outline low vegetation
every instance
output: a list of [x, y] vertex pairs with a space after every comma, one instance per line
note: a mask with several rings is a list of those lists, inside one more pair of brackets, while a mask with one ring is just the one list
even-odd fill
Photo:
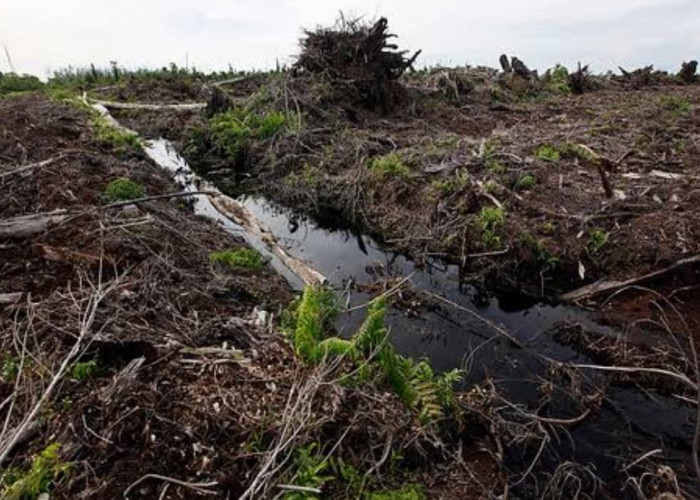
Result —
[[300, 299], [285, 315], [284, 328], [298, 355], [310, 364], [317, 364], [327, 358], [343, 356], [361, 367], [358, 374], [347, 383], [356, 383], [376, 379], [390, 387], [408, 407], [416, 410], [422, 422], [427, 424], [439, 421], [454, 407], [453, 385], [461, 378], [461, 372], [456, 370], [437, 376], [426, 361], [416, 362], [397, 353], [388, 338], [389, 333], [384, 325], [385, 299], [376, 299], [370, 305], [366, 319], [358, 331], [349, 339], [341, 339], [331, 335], [332, 322], [337, 310], [329, 291], [308, 286]]
[[535, 152], [536, 157], [542, 160], [553, 162], [559, 161], [561, 158], [561, 154], [558, 149], [548, 144], [544, 144], [539, 147]]
[[220, 264], [233, 268], [251, 269], [254, 270], [260, 269], [265, 265], [267, 261], [261, 253], [253, 248], [247, 247], [243, 247], [233, 250], [214, 251], [210, 255], [210, 262]]
[[138, 135], [121, 130], [114, 126], [105, 118], [99, 115], [95, 115], [92, 121], [93, 129], [98, 140], [108, 145], [121, 153], [133, 153], [140, 150], [140, 142]]
[[11, 469], [0, 473], [0, 496], [6, 500], [21, 500], [36, 499], [42, 494], [50, 492], [53, 482], [71, 471], [72, 465], [61, 461], [59, 454], [61, 445], [55, 442], [42, 451], [33, 459], [29, 470]]
[[145, 196], [145, 188], [140, 184], [126, 177], [121, 177], [111, 181], [107, 186], [104, 193], [104, 198], [109, 202], [114, 202], [136, 200]]
[[504, 209], [497, 207], [483, 207], [479, 215], [478, 221], [482, 234], [483, 242], [486, 247], [492, 249], [498, 249], [501, 245], [501, 239], [497, 232], [505, 222], [506, 214]]
[[0, 98], [8, 95], [20, 93], [33, 92], [41, 90], [44, 88], [44, 84], [36, 77], [31, 75], [20, 75], [13, 73], [0, 73]]
[[381, 178], [389, 178], [393, 177], [400, 178], [407, 178], [410, 173], [409, 167], [404, 164], [400, 156], [397, 153], [393, 152], [386, 155], [372, 159], [370, 163], [370, 170]]

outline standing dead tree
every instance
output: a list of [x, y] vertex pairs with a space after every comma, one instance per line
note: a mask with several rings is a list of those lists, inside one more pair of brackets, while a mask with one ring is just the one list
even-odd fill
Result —
[[694, 60], [682, 63], [682, 66], [678, 76], [681, 81], [686, 84], [690, 84], [697, 83], [700, 79], [697, 74], [698, 65], [698, 61]]
[[331, 28], [318, 28], [313, 31], [305, 30], [305, 37], [301, 41], [301, 53], [293, 68], [293, 74], [297, 75], [307, 73], [322, 75], [329, 79], [339, 96], [350, 96], [354, 100], [371, 109], [379, 109], [385, 112], [390, 111], [400, 100], [402, 87], [396, 82], [408, 68], [412, 68], [421, 51], [415, 52], [411, 57], [407, 57], [408, 51], [398, 50], [398, 46], [389, 41], [397, 36], [388, 32], [388, 19], [382, 18], [372, 24], [366, 23], [359, 19], [348, 20], [343, 17]]

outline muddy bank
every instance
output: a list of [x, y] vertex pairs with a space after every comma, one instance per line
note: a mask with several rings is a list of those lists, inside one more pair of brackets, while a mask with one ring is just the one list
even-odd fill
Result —
[[[345, 472], [369, 473], [361, 485], [367, 491], [386, 490], [416, 483], [428, 497], [463, 498], [465, 491], [474, 498], [502, 488], [494, 460], [482, 449], [489, 449], [488, 433], [477, 417], [469, 419], [469, 431], [451, 438], [445, 449], [393, 393], [372, 385], [345, 388], [333, 377], [303, 365], [280, 334], [273, 332], [261, 311], [276, 314], [293, 298], [289, 285], [266, 264], [231, 267], [212, 259], [212, 251], [245, 249], [244, 241], [197, 215], [184, 197], [131, 203], [113, 200], [115, 178], [129, 178], [133, 184], [121, 182], [118, 187], [138, 190], [138, 197], [180, 192], [169, 176], [148, 160], [129, 138], [97, 132], [88, 112], [35, 95], [0, 101], [0, 216], [2, 220], [61, 209], [70, 217], [30, 237], [13, 237], [0, 240], [0, 295], [13, 294], [14, 300], [0, 304], [1, 417], [9, 423], [2, 435], [2, 488], [17, 485], [40, 455], [45, 457], [53, 497], [103, 496], [109, 498], [191, 498], [209, 494], [237, 497], [244, 493], [291, 427], [296, 431], [281, 457], [279, 475], [267, 485], [270, 496], [282, 490], [277, 484], [294, 483], [301, 458], [332, 451]], [[324, 495], [343, 497], [348, 480], [335, 462], [323, 487]], [[9, 449], [7, 439], [26, 424], [29, 430]], [[50, 164], [19, 171], [17, 167], [54, 158]]]

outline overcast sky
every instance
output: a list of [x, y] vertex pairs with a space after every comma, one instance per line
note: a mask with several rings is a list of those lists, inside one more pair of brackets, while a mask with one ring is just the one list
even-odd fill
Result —
[[[572, 66], [579, 60], [591, 64], [593, 70], [602, 72], [620, 65], [632, 67], [654, 63], [657, 67], [675, 71], [683, 60], [700, 59], [700, 0], [437, 0], [427, 1], [399, 0], [161, 0], [0, 0], [0, 44], [6, 45], [16, 70], [45, 77], [52, 71], [68, 65], [85, 66], [92, 62], [99, 66], [107, 66], [112, 59], [127, 67], [158, 67], [174, 62], [183, 66], [187, 60], [201, 70], [224, 69], [230, 64], [237, 69], [261, 69], [273, 67], [276, 61], [289, 62], [296, 51], [301, 28], [332, 23], [340, 10], [370, 17], [388, 16], [392, 31], [400, 36], [399, 43], [406, 49], [423, 49], [422, 64], [485, 64], [497, 67], [500, 53], [516, 54], [533, 68], [544, 69], [560, 62]], [[4, 52], [0, 50], [0, 72], [10, 69]]]

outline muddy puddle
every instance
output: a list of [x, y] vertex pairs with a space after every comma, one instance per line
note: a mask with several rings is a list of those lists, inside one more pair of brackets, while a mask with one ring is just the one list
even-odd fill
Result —
[[[263, 198], [244, 197], [237, 200], [266, 225], [290, 254], [305, 261], [328, 278], [329, 283], [347, 298], [348, 309], [367, 302], [372, 296], [356, 290], [388, 278], [400, 280], [408, 276], [416, 293], [402, 301], [401, 307], [389, 309], [387, 318], [394, 344], [403, 354], [416, 358], [427, 358], [437, 371], [459, 368], [467, 369], [464, 389], [489, 377], [505, 399], [532, 412], [563, 419], [576, 417], [581, 408], [570, 394], [555, 395], [543, 404], [543, 382], [549, 375], [540, 355], [560, 361], [587, 364], [593, 361], [571, 347], [556, 342], [554, 332], [563, 325], [580, 325], [587, 330], [614, 337], [618, 333], [596, 322], [587, 312], [567, 306], [537, 303], [518, 297], [483, 297], [472, 287], [461, 282], [458, 267], [430, 261], [419, 268], [403, 256], [392, 253], [367, 236], [346, 231], [323, 228]], [[680, 472], [689, 464], [695, 412], [677, 399], [643, 391], [633, 386], [613, 386], [608, 389], [601, 407], [588, 418], [558, 434], [543, 446], [538, 470], [552, 471], [558, 465], [570, 460], [582, 464], [608, 484], [610, 497], [626, 497], [630, 490], [624, 487], [629, 474], [625, 467], [644, 454], [657, 450], [653, 455]], [[146, 150], [151, 158], [174, 174], [177, 180], [190, 190], [215, 189], [191, 172], [186, 163], [164, 139], [147, 143]], [[222, 214], [203, 195], [193, 195], [195, 212], [217, 220], [228, 230], [246, 237], [251, 245], [269, 255], [264, 242], [248, 234]], [[513, 472], [513, 483], [539, 452], [538, 446], [531, 448], [514, 447], [506, 455], [506, 463]], [[538, 481], [524, 480], [514, 493], [522, 498], [542, 495], [547, 481], [545, 472]], [[358, 310], [341, 315], [337, 327], [341, 334], [351, 335], [362, 321], [365, 312]], [[271, 263], [297, 290], [303, 287], [299, 279], [272, 255]], [[589, 379], [581, 381], [582, 393], [590, 391], [603, 380], [599, 373], [587, 372]], [[505, 329], [521, 346], [498, 334], [489, 322]], [[436, 294], [451, 303], [433, 299]]]

